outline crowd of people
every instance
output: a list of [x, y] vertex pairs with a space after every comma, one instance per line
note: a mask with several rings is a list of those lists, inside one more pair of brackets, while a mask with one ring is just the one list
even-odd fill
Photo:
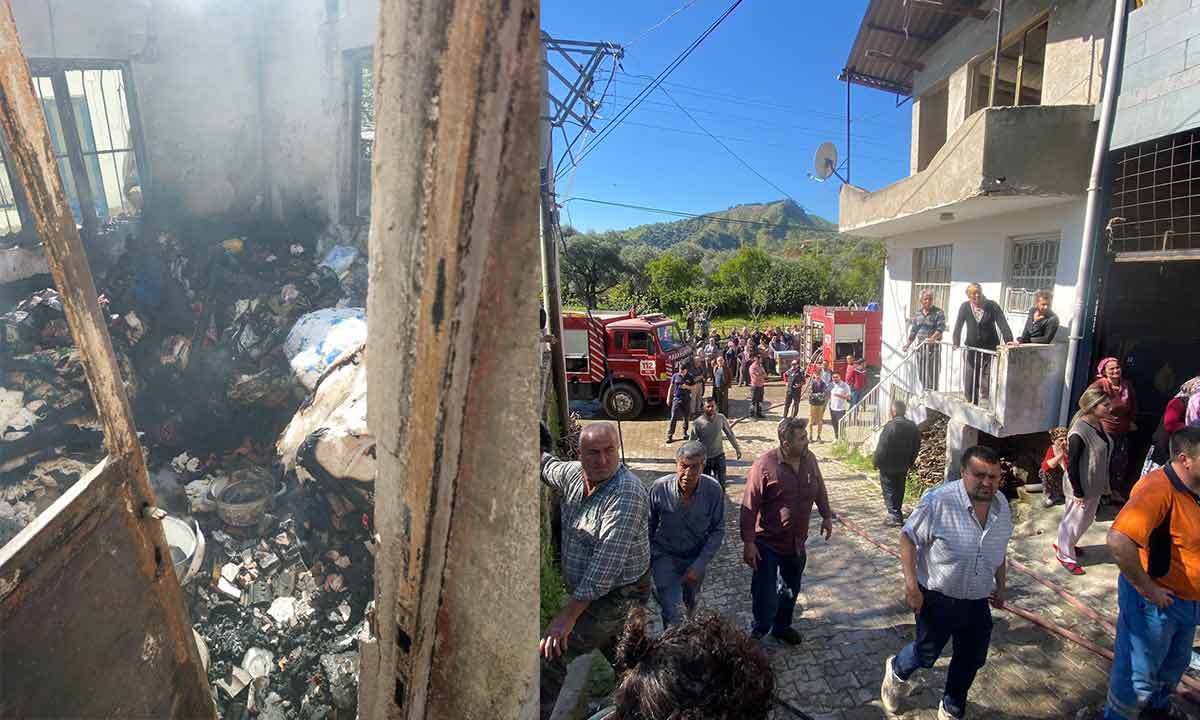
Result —
[[[835, 517], [817, 457], [809, 444], [820, 441], [827, 409], [836, 435], [840, 416], [861, 396], [860, 365], [847, 357], [847, 378], [820, 363], [782, 354], [794, 340], [787, 331], [754, 334], [743, 329], [724, 341], [714, 333], [696, 361], [678, 366], [672, 381], [669, 444], [682, 420], [684, 437], [674, 453], [675, 470], [647, 487], [620, 462], [618, 433], [608, 423], [589, 424], [581, 434], [578, 462], [563, 462], [543, 452], [541, 479], [562, 495], [562, 576], [570, 597], [541, 639], [541, 718], [549, 718], [572, 658], [598, 649], [619, 674], [612, 705], [595, 720], [686, 717], [766, 718], [774, 702], [775, 679], [759, 641], [768, 635], [789, 646], [803, 642], [793, 618], [807, 562], [810, 515], [817, 512], [821, 537], [830, 538]], [[1191, 658], [1191, 643], [1200, 614], [1200, 416], [1200, 376], [1183, 384], [1166, 409], [1138, 476], [1127, 435], [1137, 430], [1135, 394], [1119, 360], [1105, 357], [1068, 427], [1053, 429], [1040, 472], [1046, 507], [1065, 506], [1051, 550], [1067, 572], [1082, 575], [1080, 542], [1105, 496], [1123, 505], [1106, 538], [1119, 569], [1117, 635], [1105, 719], [1170, 718], [1169, 700]], [[886, 659], [879, 701], [892, 714], [909, 704], [916, 672], [933, 666], [950, 643], [951, 661], [937, 712], [939, 720], [965, 718], [969, 691], [989, 652], [993, 608], [1005, 605], [1007, 548], [1013, 532], [1012, 514], [1001, 488], [1001, 461], [994, 449], [978, 445], [963, 452], [957, 479], [926, 492], [906, 518], [902, 506], [906, 480], [920, 451], [921, 433], [897, 400], [873, 453], [888, 522], [899, 528], [903, 593], [916, 621], [915, 639]], [[743, 562], [751, 569], [747, 590], [753, 621], [745, 630], [699, 605], [704, 579], [725, 538], [727, 443], [740, 460], [743, 452], [727, 414], [730, 385], [749, 386], [753, 417], [764, 416], [762, 390], [771, 374], [783, 379], [785, 398], [775, 447], [756, 458], [745, 477], [737, 522]], [[987, 322], [1003, 338], [1002, 315], [975, 289], [959, 312], [954, 334], [967, 327], [967, 341], [979, 342]], [[1015, 343], [1050, 341], [1057, 329], [1048, 293], [1041, 293]], [[945, 329], [943, 314], [927, 295], [911, 339], [936, 345]], [[653, 636], [645, 607], [655, 598], [664, 631]], [[798, 417], [803, 399], [809, 403], [810, 417]], [[552, 444], [543, 428], [544, 451]]]

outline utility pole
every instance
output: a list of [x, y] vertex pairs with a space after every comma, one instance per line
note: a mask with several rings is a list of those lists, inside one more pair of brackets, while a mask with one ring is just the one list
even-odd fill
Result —
[[376, 145], [372, 170], [368, 374], [372, 394], [368, 412], [378, 462], [375, 515], [380, 540], [375, 569], [376, 599], [370, 639], [360, 644], [359, 717], [368, 720], [532, 720], [537, 717], [538, 559], [539, 546], [537, 444], [529, 435], [537, 419], [536, 344], [531, 334], [537, 303], [537, 212], [528, 191], [536, 181], [539, 162], [535, 129], [539, 111], [539, 3], [535, 0], [381, 0], [375, 53]]
[[[566, 433], [570, 422], [563, 342], [559, 247], [561, 242], [554, 182], [555, 170], [553, 147], [553, 131], [570, 121], [581, 125], [576, 141], [586, 131], [592, 129], [591, 121], [600, 103], [590, 97], [594, 75], [606, 56], [612, 56], [612, 62], [618, 62], [624, 53], [619, 46], [611, 43], [557, 39], [543, 32], [541, 36], [543, 47], [542, 57], [543, 63], [539, 153], [540, 173], [539, 194], [541, 210], [541, 252], [543, 283], [543, 299], [550, 331], [556, 340], [551, 346], [551, 381], [557, 401], [557, 421], [561, 433]], [[551, 74], [564, 86], [560, 97], [551, 88]], [[564, 66], [560, 71], [551, 61], [551, 57]], [[563, 151], [570, 154], [574, 140]]]

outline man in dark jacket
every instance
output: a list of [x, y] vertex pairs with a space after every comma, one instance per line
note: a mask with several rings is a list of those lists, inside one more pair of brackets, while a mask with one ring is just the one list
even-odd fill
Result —
[[1052, 343], [1059, 327], [1059, 318], [1050, 308], [1052, 301], [1052, 293], [1048, 290], [1039, 290], [1035, 296], [1035, 304], [1028, 314], [1027, 320], [1022, 333], [1017, 340], [1015, 344], [1047, 344]]
[[[1013, 336], [1002, 308], [995, 302], [983, 296], [981, 286], [977, 283], [969, 283], [966, 293], [969, 300], [960, 306], [953, 331], [953, 346], [959, 348], [963, 327], [967, 328], [964, 346], [994, 353], [1001, 344], [1013, 341]], [[978, 405], [981, 398], [987, 399], [989, 395], [991, 354], [967, 349], [962, 363], [964, 396], [967, 402]]]
[[891, 407], [892, 419], [882, 430], [874, 454], [874, 463], [880, 472], [880, 479], [885, 507], [889, 515], [889, 522], [893, 525], [898, 526], [903, 524], [901, 506], [904, 495], [906, 476], [916, 460], [921, 440], [917, 425], [905, 417], [906, 407], [904, 401], [894, 400]]

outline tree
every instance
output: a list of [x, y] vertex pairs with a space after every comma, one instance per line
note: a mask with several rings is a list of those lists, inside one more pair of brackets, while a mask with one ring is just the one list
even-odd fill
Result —
[[742, 297], [752, 318], [756, 322], [766, 308], [771, 299], [766, 286], [766, 279], [770, 276], [772, 268], [771, 258], [760, 247], [745, 245], [720, 266], [714, 279], [717, 285], [726, 288]]
[[698, 285], [703, 275], [698, 265], [671, 253], [666, 253], [652, 261], [646, 266], [650, 279], [650, 295], [664, 312], [677, 313], [686, 306], [689, 291]]
[[578, 234], [567, 239], [563, 265], [564, 279], [572, 296], [582, 302], [589, 308], [597, 308], [600, 297], [624, 278], [625, 267], [621, 259], [621, 247], [610, 235]]

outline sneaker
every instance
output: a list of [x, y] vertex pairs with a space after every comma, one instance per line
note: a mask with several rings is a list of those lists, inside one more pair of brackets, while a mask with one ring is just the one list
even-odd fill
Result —
[[891, 655], [885, 661], [884, 675], [880, 692], [881, 704], [890, 715], [899, 712], [903, 698], [908, 695], [909, 683], [896, 675], [893, 669], [895, 655]]
[[750, 635], [751, 640], [761, 640], [764, 635], [764, 633], [758, 630], [753, 630]]
[[946, 709], [944, 702], [940, 702], [938, 709], [938, 720], [961, 720], [961, 718], [965, 718], [965, 714], [959, 718]]
[[665, 444], [669, 445], [673, 443], [674, 439], [668, 436], [665, 440]]
[[772, 636], [787, 644], [795, 646], [801, 644], [802, 640], [802, 635], [794, 628], [790, 627], [780, 631], [772, 630]]
[[904, 522], [903, 518], [898, 516], [889, 516], [887, 522], [888, 525], [892, 526], [899, 527], [903, 526]]

